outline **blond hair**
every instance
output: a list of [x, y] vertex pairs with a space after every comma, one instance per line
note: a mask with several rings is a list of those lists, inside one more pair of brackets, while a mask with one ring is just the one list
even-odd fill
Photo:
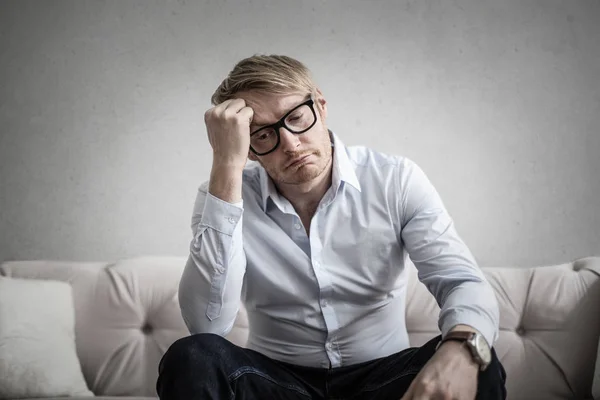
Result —
[[252, 90], [276, 94], [285, 94], [298, 92], [307, 93], [314, 93], [316, 88], [309, 70], [303, 63], [290, 57], [281, 55], [254, 55], [238, 62], [212, 95], [211, 101], [214, 106], [233, 97], [237, 92]]

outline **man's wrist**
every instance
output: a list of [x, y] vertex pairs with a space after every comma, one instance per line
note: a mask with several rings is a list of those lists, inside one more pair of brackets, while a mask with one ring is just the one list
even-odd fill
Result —
[[492, 353], [491, 348], [484, 337], [475, 329], [469, 326], [463, 325], [457, 325], [444, 335], [437, 347], [441, 347], [449, 342], [456, 342], [463, 347], [470, 353], [471, 359], [473, 361], [478, 365], [483, 372], [492, 361]]
[[469, 365], [472, 365], [474, 369], [479, 369], [479, 364], [475, 360], [471, 352], [464, 342], [454, 341], [455, 340], [450, 340], [444, 342], [439, 346], [438, 351], [442, 349], [445, 351], [455, 354], [458, 356], [463, 357], [468, 361]]

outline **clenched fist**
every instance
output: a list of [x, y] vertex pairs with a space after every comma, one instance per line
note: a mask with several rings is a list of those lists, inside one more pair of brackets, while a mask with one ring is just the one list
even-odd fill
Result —
[[204, 116], [209, 142], [213, 149], [214, 158], [213, 163], [230, 167], [239, 167], [241, 170], [245, 166], [249, 150], [250, 142], [250, 126], [254, 113], [253, 109], [247, 106], [245, 100], [241, 99], [230, 99], [206, 111]]

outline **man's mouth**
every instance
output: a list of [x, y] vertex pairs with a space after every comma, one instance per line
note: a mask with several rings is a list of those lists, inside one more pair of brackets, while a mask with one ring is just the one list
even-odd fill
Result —
[[294, 159], [289, 163], [287, 164], [286, 169], [289, 168], [297, 166], [301, 164], [307, 159], [311, 156], [311, 154], [307, 154], [300, 157]]

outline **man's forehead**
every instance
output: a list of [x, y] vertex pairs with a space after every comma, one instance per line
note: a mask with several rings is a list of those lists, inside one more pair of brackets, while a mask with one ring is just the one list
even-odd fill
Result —
[[252, 126], [266, 125], [274, 122], [280, 118], [291, 109], [302, 102], [307, 96], [302, 94], [280, 95], [272, 95], [266, 94], [261, 96], [253, 95], [243, 96], [246, 104], [254, 110], [254, 116], [252, 122]]

